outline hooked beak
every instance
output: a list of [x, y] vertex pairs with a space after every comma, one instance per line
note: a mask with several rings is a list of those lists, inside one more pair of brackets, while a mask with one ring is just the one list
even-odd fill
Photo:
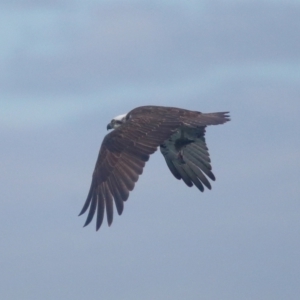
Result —
[[110, 122], [107, 126], [107, 130], [113, 129], [112, 125], [111, 124]]

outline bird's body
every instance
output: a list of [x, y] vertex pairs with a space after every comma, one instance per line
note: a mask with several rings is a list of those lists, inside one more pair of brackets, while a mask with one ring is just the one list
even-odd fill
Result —
[[215, 180], [211, 168], [209, 155], [204, 136], [206, 126], [222, 124], [230, 120], [226, 112], [212, 113], [205, 114], [178, 108], [157, 106], [142, 106], [134, 109], [127, 114], [121, 115], [115, 118], [108, 124], [107, 129], [115, 129], [106, 135], [102, 143], [96, 164], [89, 193], [80, 215], [90, 208], [85, 226], [89, 224], [97, 210], [97, 220], [96, 229], [100, 229], [104, 216], [104, 211], [106, 210], [108, 224], [112, 224], [113, 216], [113, 203], [114, 201], [119, 215], [123, 210], [123, 202], [127, 200], [129, 195], [142, 172], [146, 162], [151, 154], [155, 152], [159, 145], [162, 153], [171, 172], [178, 179], [182, 179], [189, 187], [196, 185], [199, 190], [203, 191], [205, 185], [209, 190], [211, 186], [207, 178]]

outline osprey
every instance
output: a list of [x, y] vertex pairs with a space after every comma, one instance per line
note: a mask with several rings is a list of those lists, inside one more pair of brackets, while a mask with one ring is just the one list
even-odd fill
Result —
[[215, 125], [222, 124], [230, 120], [228, 112], [204, 113], [171, 107], [153, 106], [138, 107], [123, 115], [116, 117], [107, 125], [107, 129], [113, 129], [103, 140], [93, 174], [90, 189], [85, 203], [79, 215], [84, 214], [89, 207], [89, 212], [84, 226], [88, 226], [97, 210], [96, 231], [100, 228], [106, 211], [108, 225], [110, 226], [113, 220], [113, 203], [114, 201], [118, 214], [122, 214], [124, 202], [128, 199], [130, 191], [134, 189], [135, 184], [142, 173], [146, 162], [151, 154], [159, 147], [172, 174], [178, 179], [182, 179], [186, 185], [190, 187], [194, 185], [203, 193], [204, 186], [211, 190], [211, 185], [208, 178], [214, 181], [215, 177], [212, 171], [208, 150], [205, 140], [205, 129], [207, 125]]

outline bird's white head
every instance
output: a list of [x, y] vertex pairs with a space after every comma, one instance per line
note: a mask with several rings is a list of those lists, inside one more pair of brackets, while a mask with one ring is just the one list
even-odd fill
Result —
[[127, 114], [123, 114], [118, 116], [117, 116], [111, 120], [111, 121], [107, 126], [107, 130], [111, 129], [115, 129], [122, 125], [122, 124], [126, 122], [126, 118]]

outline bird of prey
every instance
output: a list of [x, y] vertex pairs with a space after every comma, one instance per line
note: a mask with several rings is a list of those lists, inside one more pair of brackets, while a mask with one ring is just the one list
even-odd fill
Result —
[[182, 179], [186, 185], [190, 187], [194, 185], [203, 193], [205, 187], [211, 190], [211, 185], [208, 178], [214, 181], [215, 177], [212, 171], [208, 150], [205, 140], [205, 129], [207, 125], [215, 125], [222, 124], [230, 120], [228, 112], [204, 113], [174, 107], [152, 106], [140, 106], [126, 114], [115, 117], [107, 126], [107, 130], [114, 129], [106, 135], [102, 143], [93, 174], [90, 189], [84, 205], [79, 215], [84, 214], [89, 207], [89, 212], [84, 226], [88, 225], [96, 214], [96, 231], [100, 228], [103, 221], [105, 209], [109, 227], [113, 220], [113, 201], [120, 216], [123, 211], [124, 202], [128, 199], [130, 190], [132, 191], [150, 155], [159, 147], [171, 172], [178, 180]]

